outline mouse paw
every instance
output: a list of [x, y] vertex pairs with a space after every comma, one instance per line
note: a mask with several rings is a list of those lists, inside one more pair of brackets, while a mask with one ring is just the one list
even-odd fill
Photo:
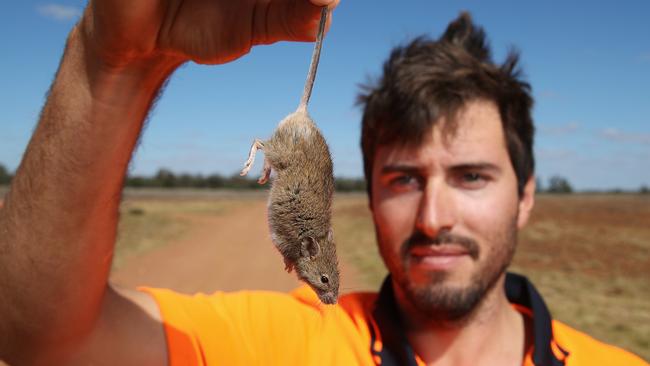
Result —
[[263, 149], [264, 145], [262, 141], [258, 139], [255, 139], [252, 144], [247, 161], [245, 163], [243, 168], [240, 173], [240, 176], [244, 176], [249, 172], [252, 167], [253, 163], [254, 162], [256, 153], [258, 149]]
[[291, 273], [293, 268], [293, 264], [289, 261], [286, 258], [284, 262], [285, 264], [285, 270], [289, 273]]
[[266, 160], [265, 158], [264, 165], [261, 177], [256, 181], [260, 184], [265, 184], [268, 180], [270, 176], [272, 167], [271, 166], [267, 158]]
[[252, 166], [252, 164], [246, 164], [242, 170], [241, 169], [240, 176], [244, 176], [248, 173]]

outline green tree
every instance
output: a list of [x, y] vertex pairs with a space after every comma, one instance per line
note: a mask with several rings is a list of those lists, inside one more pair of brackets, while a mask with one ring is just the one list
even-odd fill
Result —
[[360, 191], [364, 191], [366, 188], [366, 181], [362, 178], [335, 178], [335, 185], [336, 191], [345, 192]]
[[259, 184], [255, 178], [243, 177], [236, 173], [227, 178], [224, 185], [226, 188], [241, 189], [263, 189], [270, 185], [267, 184], [263, 185]]
[[557, 175], [550, 178], [549, 181], [547, 192], [554, 193], [572, 193], [573, 189], [568, 180], [568, 179]]
[[212, 174], [208, 176], [207, 175], [206, 182], [207, 187], [212, 188], [223, 188], [225, 184], [225, 180], [224, 177], [219, 174]]
[[168, 188], [177, 187], [177, 181], [176, 177], [172, 171], [168, 169], [162, 168], [158, 170], [158, 171], [154, 178], [154, 180], [157, 186]]
[[140, 176], [130, 176], [126, 178], [126, 180], [125, 185], [131, 187], [146, 187], [151, 185], [150, 179]]
[[5, 185], [10, 183], [12, 178], [11, 174], [9, 172], [5, 167], [4, 165], [0, 164], [0, 185]]

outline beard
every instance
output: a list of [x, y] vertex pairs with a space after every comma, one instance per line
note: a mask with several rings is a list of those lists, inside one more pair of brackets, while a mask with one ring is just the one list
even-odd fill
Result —
[[[380, 244], [380, 251], [398, 289], [408, 301], [410, 306], [417, 311], [419, 316], [430, 323], [443, 324], [457, 324], [470, 319], [475, 310], [488, 293], [492, 290], [511, 262], [514, 255], [517, 239], [516, 219], [510, 219], [506, 225], [486, 238], [486, 245], [483, 251], [474, 239], [449, 233], [445, 231], [440, 232], [436, 237], [431, 238], [422, 233], [417, 231], [401, 245], [398, 258], [388, 258], [383, 248], [389, 248]], [[411, 279], [409, 269], [413, 259], [408, 253], [412, 247], [422, 245], [441, 245], [452, 244], [462, 246], [476, 265], [467, 284], [463, 286], [454, 286], [445, 283], [450, 274], [444, 271], [433, 271], [426, 274], [426, 281], [418, 283]]]

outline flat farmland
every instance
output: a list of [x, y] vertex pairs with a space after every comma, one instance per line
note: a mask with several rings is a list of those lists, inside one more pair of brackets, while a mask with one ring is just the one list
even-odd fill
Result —
[[[650, 284], [648, 273], [650, 269], [650, 197], [633, 195], [539, 195], [529, 226], [519, 234], [519, 246], [511, 270], [528, 276], [543, 295], [554, 317], [597, 338], [632, 351], [650, 360]], [[298, 285], [293, 274], [284, 273], [280, 256], [272, 247], [266, 224], [266, 192], [128, 191], [121, 208], [120, 230], [115, 256], [112, 280], [124, 286], [146, 285], [168, 287], [184, 292], [248, 289], [262, 289], [286, 291]], [[364, 194], [337, 194], [334, 207], [334, 230], [342, 265], [343, 291], [376, 289], [386, 273], [376, 248], [372, 222]]]

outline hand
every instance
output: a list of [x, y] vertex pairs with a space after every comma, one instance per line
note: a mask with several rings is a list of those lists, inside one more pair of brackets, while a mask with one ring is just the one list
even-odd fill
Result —
[[282, 40], [309, 41], [315, 38], [321, 6], [334, 8], [339, 0], [141, 0], [137, 1], [117, 0], [91, 0], [83, 16], [80, 26], [86, 45], [91, 48], [104, 64], [115, 67], [121, 67], [134, 62], [167, 59], [179, 64], [189, 60], [206, 64], [218, 64], [232, 61], [247, 53], [253, 45], [268, 44]]

